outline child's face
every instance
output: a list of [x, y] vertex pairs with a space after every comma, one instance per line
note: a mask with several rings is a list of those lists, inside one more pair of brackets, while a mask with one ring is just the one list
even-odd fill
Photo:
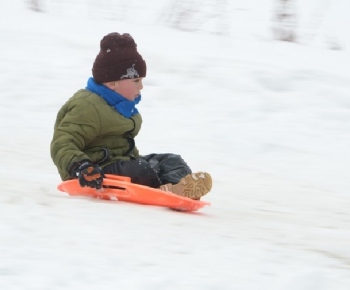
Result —
[[133, 79], [129, 79], [121, 80], [114, 82], [112, 88], [110, 88], [124, 97], [128, 100], [132, 101], [139, 96], [142, 89], [143, 89], [142, 78], [137, 78]]

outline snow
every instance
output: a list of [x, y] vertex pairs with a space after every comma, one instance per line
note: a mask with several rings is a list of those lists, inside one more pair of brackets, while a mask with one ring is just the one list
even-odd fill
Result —
[[[0, 154], [1, 163], [0, 226], [0, 289], [54, 289], [228, 289], [347, 290], [350, 286], [350, 204], [348, 171], [350, 167], [350, 86], [349, 21], [346, 12], [350, 5], [346, 0], [298, 2], [300, 40], [297, 44], [270, 40], [272, 1], [232, 1], [226, 15], [227, 31], [222, 35], [215, 34], [215, 24], [192, 31], [177, 30], [165, 25], [165, 20], [158, 15], [173, 3], [165, 0], [161, 6], [155, 1], [105, 1], [103, 5], [95, 1], [44, 1], [44, 13], [31, 12], [24, 1], [2, 0], [0, 6], [1, 105], [0, 110], [1, 137]], [[112, 31], [130, 33], [136, 40], [139, 50], [148, 63], [148, 75], [144, 81], [143, 100], [138, 106], [144, 119], [143, 128], [136, 141], [142, 154], [171, 152], [181, 154], [194, 171], [204, 170], [212, 173], [214, 184], [212, 192], [203, 199], [213, 204], [195, 213], [181, 213], [157, 207], [70, 197], [55, 188], [61, 180], [50, 158], [49, 148], [56, 114], [61, 106], [75, 91], [85, 86], [102, 37]], [[342, 49], [331, 50], [334, 40]]]

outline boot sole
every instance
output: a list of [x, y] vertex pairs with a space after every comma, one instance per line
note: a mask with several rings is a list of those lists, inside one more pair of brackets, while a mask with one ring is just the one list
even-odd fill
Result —
[[179, 195], [198, 200], [199, 199], [210, 191], [212, 187], [212, 179], [209, 173], [203, 172], [199, 172], [197, 173], [193, 173], [188, 175], [180, 180], [179, 184], [172, 185], [172, 192]]

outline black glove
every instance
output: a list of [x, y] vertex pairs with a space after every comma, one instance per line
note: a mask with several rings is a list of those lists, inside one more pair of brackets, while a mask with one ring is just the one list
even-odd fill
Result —
[[88, 186], [92, 188], [100, 189], [102, 186], [103, 179], [105, 176], [103, 172], [99, 166], [93, 164], [89, 161], [85, 161], [80, 165], [76, 171], [78, 178], [80, 186], [85, 187], [83, 186]]

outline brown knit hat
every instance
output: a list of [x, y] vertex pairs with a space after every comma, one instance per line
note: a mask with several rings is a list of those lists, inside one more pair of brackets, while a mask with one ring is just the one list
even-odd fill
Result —
[[100, 51], [95, 60], [93, 65], [92, 72], [94, 79], [97, 83], [101, 83], [115, 81], [125, 79], [132, 79], [146, 76], [146, 64], [142, 57], [137, 50], [137, 46], [132, 36], [126, 33], [120, 34], [115, 32], [104, 36], [100, 43]]

